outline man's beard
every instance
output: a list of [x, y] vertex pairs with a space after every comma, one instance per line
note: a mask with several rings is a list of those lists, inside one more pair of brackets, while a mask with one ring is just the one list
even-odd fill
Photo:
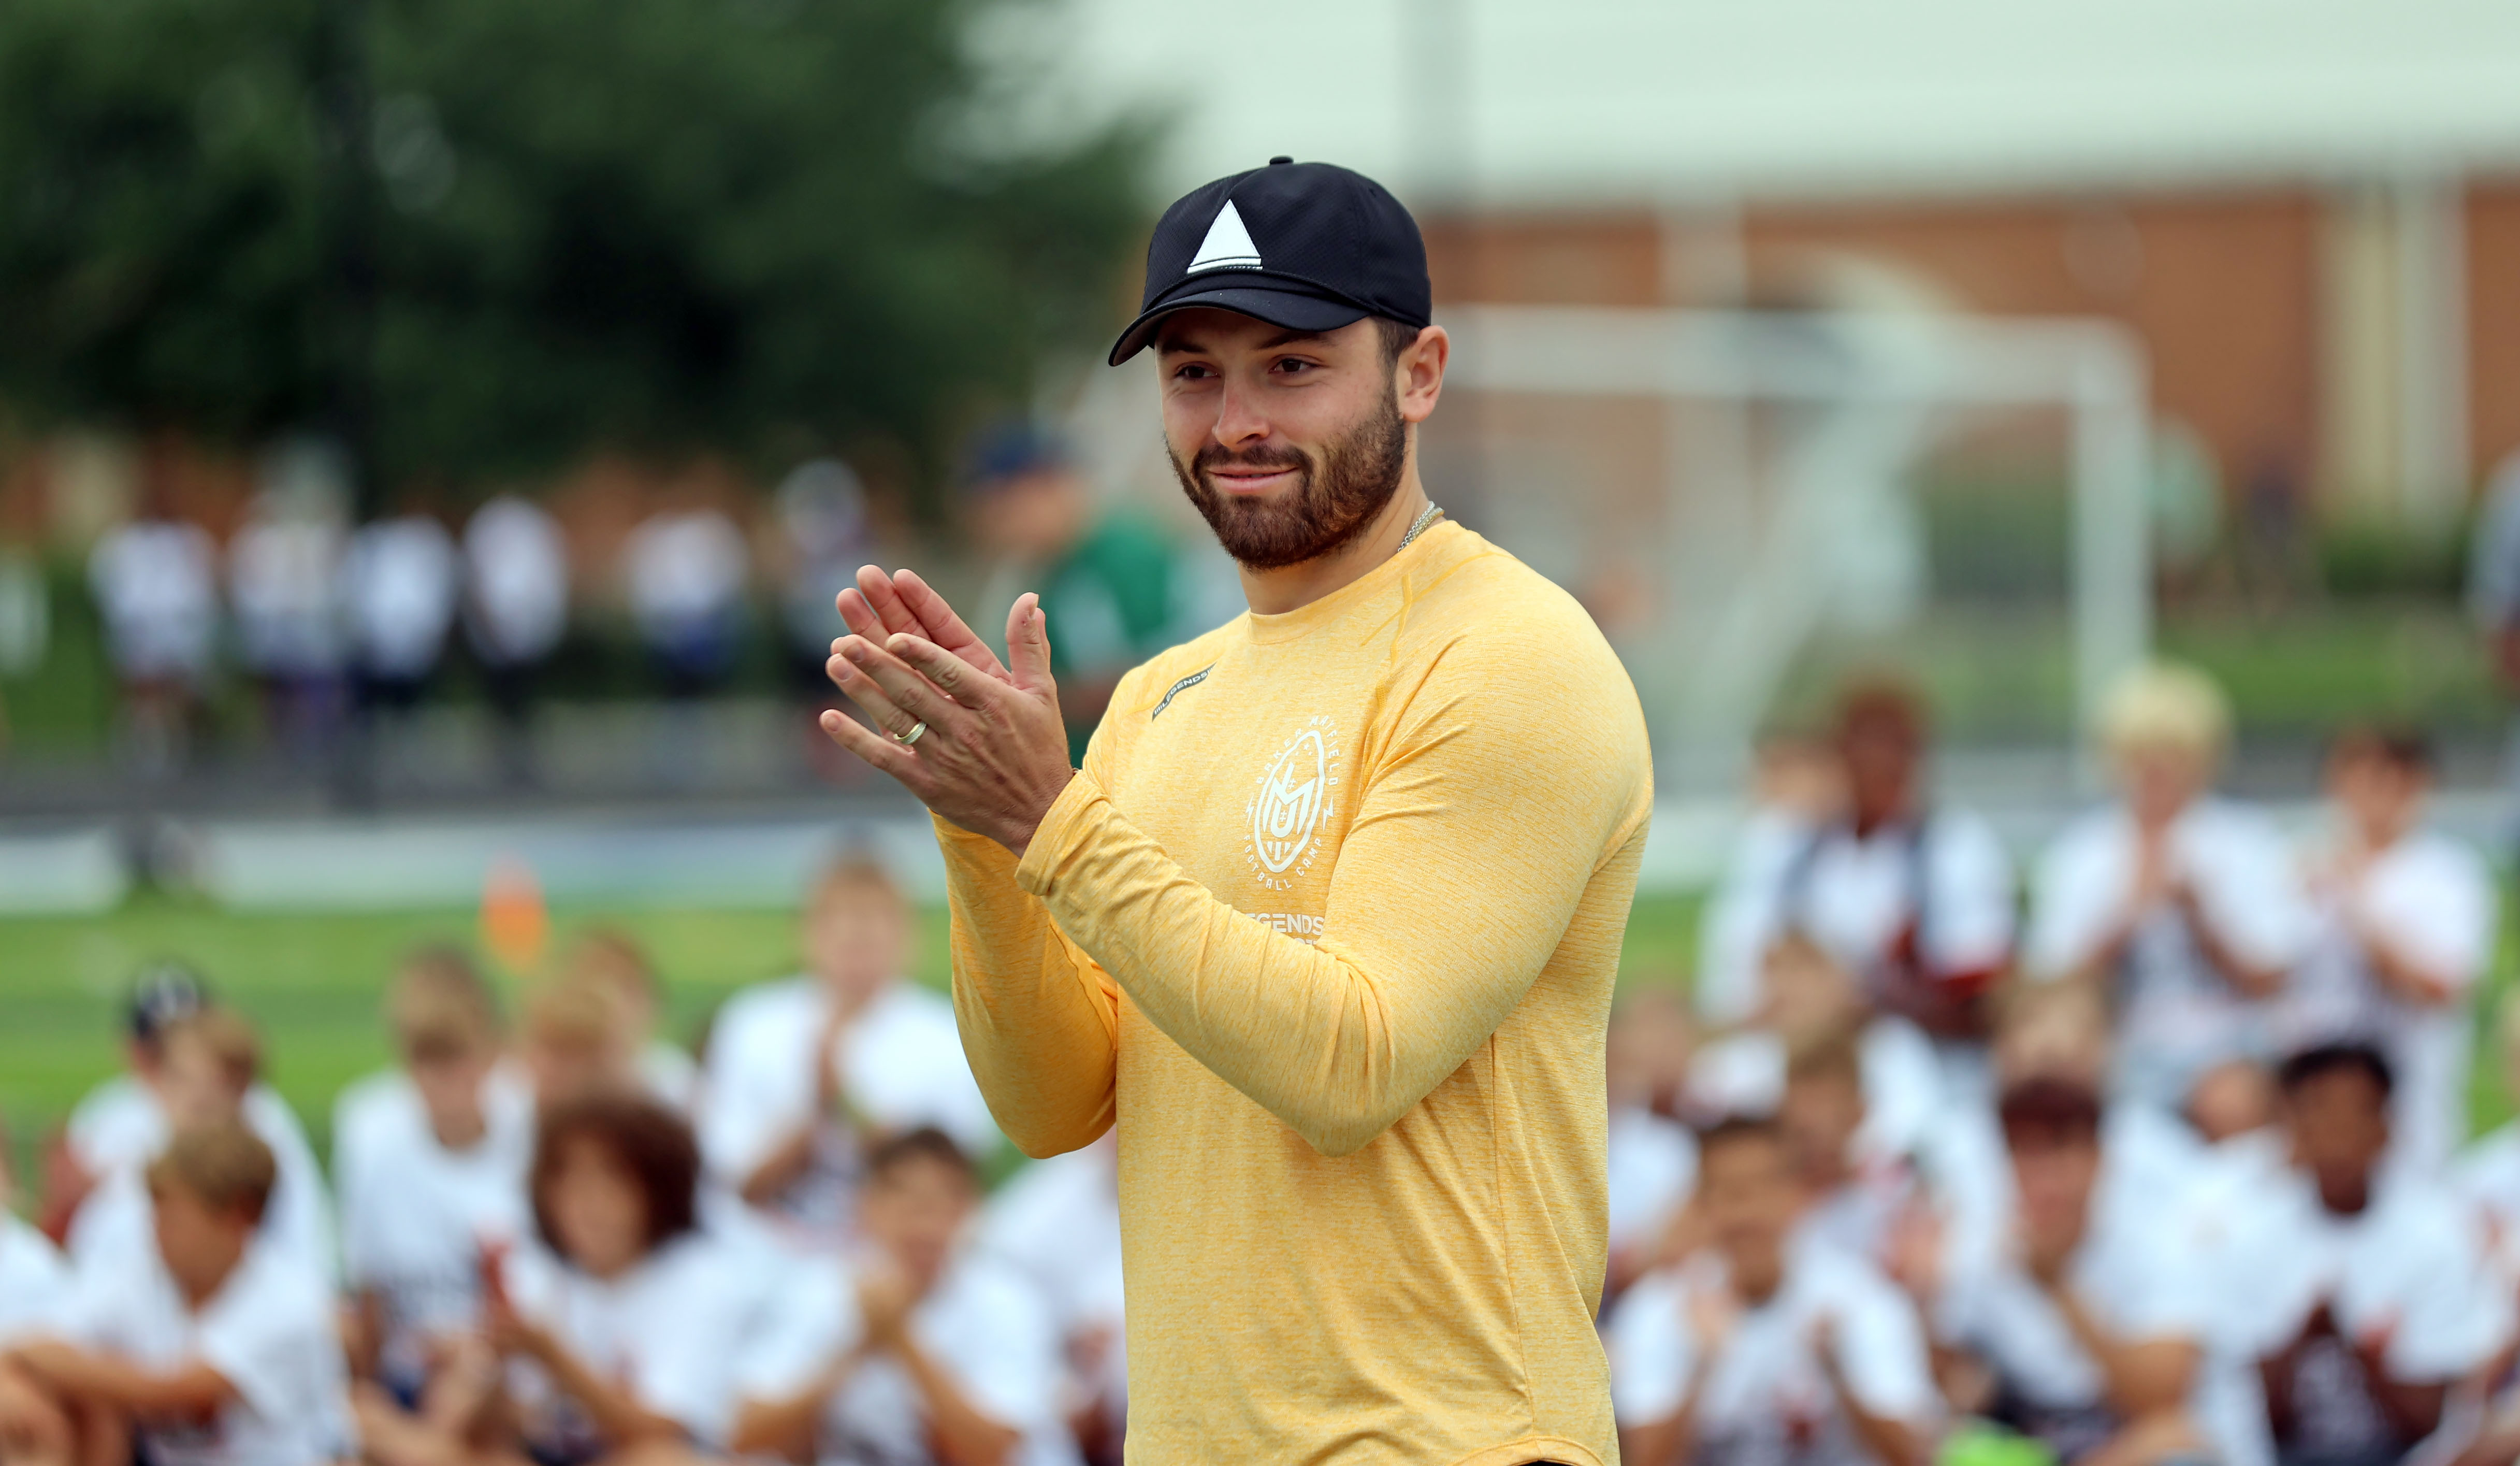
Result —
[[[1296, 448], [1236, 452], [1210, 440], [1188, 467], [1167, 448], [1167, 455], [1188, 497], [1202, 515], [1229, 555], [1248, 570], [1278, 570], [1334, 553], [1362, 533], [1390, 501], [1406, 475], [1407, 432], [1393, 389], [1362, 424], [1323, 448], [1319, 462]], [[1205, 475], [1225, 466], [1296, 471], [1301, 475], [1292, 493], [1275, 501], [1232, 495], [1211, 485]]]

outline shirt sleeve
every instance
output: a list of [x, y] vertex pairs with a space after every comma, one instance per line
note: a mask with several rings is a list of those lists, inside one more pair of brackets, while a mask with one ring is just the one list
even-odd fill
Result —
[[2288, 969], [2302, 959], [2315, 937], [2316, 925], [2293, 853], [2273, 826], [2252, 812], [2234, 811], [2214, 826], [2199, 826], [2178, 848], [2186, 876], [2215, 934], [2247, 962], [2268, 969]]
[[2445, 1198], [2437, 1213], [2400, 1241], [2402, 1261], [2411, 1264], [2396, 1296], [2357, 1310], [2367, 1315], [2342, 1320], [2355, 1329], [2385, 1322], [2390, 1328], [2386, 1358], [2387, 1369], [2403, 1381], [2434, 1383], [2457, 1380], [2481, 1365], [2503, 1346], [2512, 1333], [2512, 1306], [2507, 1289], [2496, 1285], [2482, 1246], [2481, 1229]]
[[2002, 968], [2009, 957], [2014, 936], [2014, 884], [2011, 863], [1994, 831], [1974, 816], [1954, 813], [1936, 820], [1927, 853], [1927, 898], [1931, 903], [1927, 936], [1932, 949], [1924, 954], [1938, 975], [1988, 974]]
[[[939, 819], [935, 821], [947, 875], [956, 1014], [964, 1051], [991, 1113], [1006, 1135], [1023, 1154], [1038, 1159], [1083, 1148], [1110, 1127], [1115, 1115], [1117, 988], [1108, 976], [1058, 929], [1044, 900], [1017, 884], [1015, 859], [1004, 847]], [[1126, 706], [1126, 684], [1112, 707]]]
[[2181, 1341], [2203, 1344], [2212, 1321], [2211, 1281], [2196, 1249], [2187, 1245], [2173, 1226], [2156, 1224], [2128, 1239], [2124, 1271], [2110, 1280], [2117, 1285], [2101, 1303], [2108, 1308], [2111, 1328], [2134, 1342]]
[[2106, 933], [2116, 907], [2125, 897], [2123, 873], [2112, 877], [2100, 828], [2080, 822], [2064, 831], [2041, 857], [2033, 885], [2030, 924], [2024, 953], [2028, 977], [2041, 981], [2067, 978], [2088, 962]]
[[1923, 1332], [1912, 1305], [1884, 1280], [1868, 1278], [1862, 1287], [1849, 1290], [1835, 1307], [1835, 1349], [1850, 1391], [1866, 1412], [1878, 1417], [1912, 1423], [1931, 1420], [1935, 1416], [1937, 1396]]
[[1313, 945], [1249, 919], [1208, 892], [1112, 803], [1090, 766], [1070, 782], [1038, 829], [1016, 873], [1064, 932], [1125, 989], [1148, 1019], [1204, 1066], [1282, 1120], [1327, 1156], [1350, 1155], [1383, 1133], [1495, 1031], [1555, 950], [1590, 881], [1614, 857], [1639, 855], [1651, 803], [1643, 720], [1627, 678], [1604, 643], [1589, 650], [1550, 631], [1508, 621], [1473, 647], [1462, 637], [1438, 650], [1419, 683], [1404, 690], [1329, 880], [1324, 937]]
[[967, 1154], [982, 1159], [996, 1151], [1001, 1138], [958, 1037], [951, 1005], [922, 988], [901, 993], [887, 1003], [883, 1018], [864, 1021], [845, 1039], [844, 1075], [850, 1101], [875, 1122], [896, 1130], [930, 1124], [945, 1130]]
[[2489, 963], [2497, 925], [2497, 897], [2490, 873], [2470, 849], [2447, 842], [2425, 848], [2422, 857], [2377, 871], [2362, 896], [2363, 914], [2380, 933], [2384, 944], [2419, 965], [2424, 974], [2462, 992], [2472, 987]]
[[702, 1157], [711, 1174], [738, 1190], [789, 1133], [812, 1118], [812, 1081], [809, 1076], [801, 1095], [787, 1055], [764, 1052], [762, 1016], [755, 1006], [773, 995], [766, 991], [739, 997], [711, 1032], [704, 1062], [705, 1102], [698, 1108], [696, 1131]]
[[1762, 961], [1781, 923], [1781, 888], [1801, 847], [1811, 838], [1800, 824], [1770, 811], [1754, 812], [1743, 826], [1736, 848], [1706, 912], [1700, 940], [1699, 975], [1693, 993], [1699, 1017], [1715, 1025], [1738, 1024], [1750, 1018], [1762, 997]]
[[252, 1414], [273, 1425], [292, 1425], [305, 1411], [324, 1402], [306, 1398], [302, 1381], [327, 1375], [320, 1351], [338, 1348], [320, 1291], [310, 1286], [302, 1290], [268, 1290], [223, 1302], [202, 1317], [197, 1337], [198, 1358], [215, 1371]]
[[1657, 1423], [1674, 1417], [1684, 1406], [1697, 1352], [1685, 1314], [1682, 1286], [1674, 1275], [1664, 1274], [1642, 1281], [1619, 1305], [1609, 1322], [1607, 1343], [1614, 1413], [1621, 1422], [1634, 1425]]
[[984, 1415], [1009, 1428], [1029, 1431], [1057, 1424], [1061, 1368], [1058, 1335], [1047, 1307], [1012, 1277], [991, 1276], [972, 1290], [968, 1315], [950, 1339], [937, 1338], [930, 1344]]
[[778, 1288], [766, 1326], [744, 1343], [734, 1371], [739, 1397], [749, 1401], [789, 1399], [805, 1389], [822, 1369], [854, 1345], [862, 1326], [855, 1300], [843, 1271], [835, 1266], [809, 1266]]

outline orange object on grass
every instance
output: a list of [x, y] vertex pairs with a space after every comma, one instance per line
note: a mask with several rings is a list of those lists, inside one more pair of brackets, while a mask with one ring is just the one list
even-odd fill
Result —
[[531, 866], [518, 855], [503, 855], [493, 862], [485, 880], [479, 917], [482, 939], [489, 953], [513, 975], [527, 976], [540, 970], [550, 934], [549, 914], [540, 884]]

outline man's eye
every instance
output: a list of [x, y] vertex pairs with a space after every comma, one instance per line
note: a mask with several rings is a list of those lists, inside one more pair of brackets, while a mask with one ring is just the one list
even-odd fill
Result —
[[1316, 364], [1297, 358], [1283, 358], [1277, 363], [1275, 370], [1287, 375], [1301, 374], [1314, 368]]
[[1197, 363], [1187, 363], [1177, 369], [1174, 375], [1177, 380], [1203, 380], [1213, 374], [1207, 366]]

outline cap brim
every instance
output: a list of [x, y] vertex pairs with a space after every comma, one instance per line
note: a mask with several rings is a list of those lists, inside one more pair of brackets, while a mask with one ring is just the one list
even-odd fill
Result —
[[1363, 318], [1371, 312], [1354, 303], [1316, 293], [1258, 283], [1220, 284], [1165, 298], [1143, 312], [1119, 336], [1107, 360], [1114, 367], [1129, 359], [1150, 344], [1164, 317], [1184, 309], [1208, 308], [1232, 311], [1291, 330], [1322, 331], [1336, 330]]

